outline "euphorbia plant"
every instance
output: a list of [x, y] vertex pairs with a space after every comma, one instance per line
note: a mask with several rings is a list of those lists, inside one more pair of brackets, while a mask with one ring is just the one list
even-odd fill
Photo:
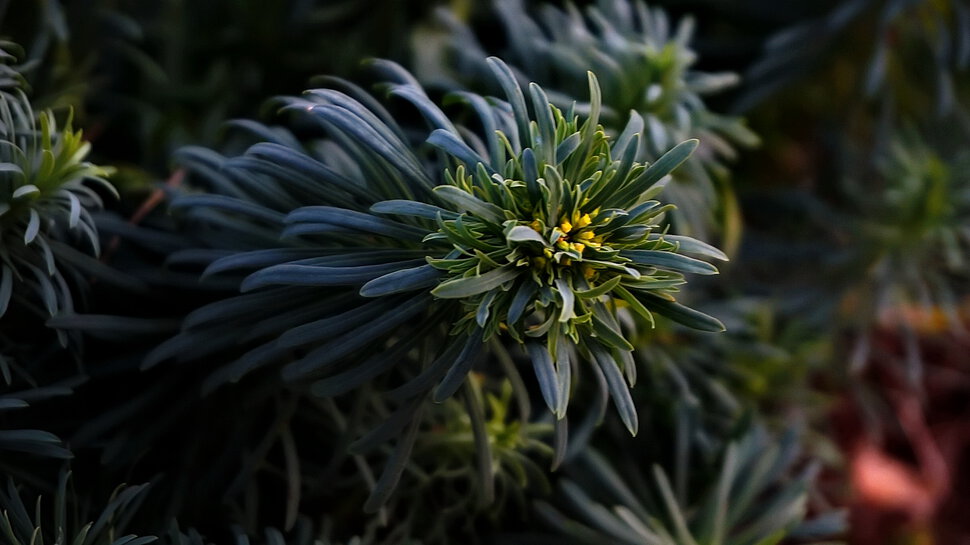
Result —
[[[550, 104], [539, 85], [529, 85], [534, 120], [530, 118], [522, 93], [503, 64], [492, 58], [489, 62], [508, 93], [521, 142], [514, 146], [502, 132], [495, 132], [487, 144], [488, 160], [445, 130], [437, 129], [428, 142], [455, 158], [456, 166], [445, 171], [445, 184], [433, 189], [434, 198], [442, 207], [409, 200], [384, 201], [371, 206], [371, 212], [414, 218], [436, 230], [422, 240], [444, 247], [426, 265], [391, 272], [364, 284], [360, 294], [371, 297], [430, 288], [433, 298], [460, 301], [463, 312], [452, 331], [474, 341], [505, 335], [528, 350], [547, 406], [559, 417], [565, 416], [570, 384], [570, 360], [576, 352], [599, 365], [630, 432], [636, 432], [636, 415], [622, 382], [624, 372], [632, 385], [636, 370], [629, 355], [633, 348], [622, 333], [615, 315], [617, 302], [652, 321], [652, 310], [699, 329], [721, 331], [719, 321], [676, 303], [673, 295], [684, 281], [682, 273], [714, 274], [715, 267], [677, 251], [724, 259], [722, 252], [693, 239], [664, 234], [656, 222], [671, 207], [650, 199], [662, 190], [665, 176], [696, 148], [696, 139], [683, 142], [650, 166], [637, 161], [640, 121], [634, 116], [623, 135], [612, 143], [598, 124], [599, 88], [594, 74], [589, 74], [592, 109], [584, 123], [571, 110], [564, 113]], [[434, 394], [436, 399], [447, 397], [451, 381]]]
[[[628, 429], [635, 434], [638, 418], [628, 390], [637, 375], [619, 315], [629, 310], [649, 318], [654, 311], [700, 329], [721, 330], [719, 321], [680, 305], [673, 298], [686, 273], [715, 274], [715, 267], [689, 256], [724, 258], [718, 250], [693, 239], [668, 235], [657, 223], [668, 207], [653, 199], [664, 187], [669, 173], [690, 155], [697, 141], [682, 142], [649, 166], [641, 161], [642, 118], [634, 115], [619, 138], [609, 138], [599, 123], [600, 96], [596, 78], [589, 76], [591, 110], [587, 116], [552, 106], [539, 85], [528, 86], [529, 101], [502, 60], [487, 61], [507, 100], [466, 93], [451, 96], [474, 112], [480, 133], [454, 123], [401, 67], [380, 60], [374, 63], [391, 95], [405, 99], [418, 110], [431, 129], [403, 128], [377, 100], [351, 83], [331, 80], [341, 90], [317, 89], [281, 102], [304, 133], [299, 140], [280, 128], [245, 125], [263, 139], [241, 156], [226, 159], [207, 150], [189, 149], [181, 153], [192, 182], [208, 186], [212, 193], [179, 195], [172, 204], [207, 248], [181, 252], [169, 261], [207, 262], [204, 277], [237, 275], [243, 294], [205, 306], [187, 317], [183, 332], [150, 354], [148, 365], [173, 357], [191, 359], [223, 354], [206, 387], [214, 388], [259, 369], [280, 366], [282, 379], [291, 385], [311, 384], [311, 392], [330, 397], [373, 383], [397, 408], [371, 437], [401, 438], [400, 447], [407, 452], [418, 408], [427, 401], [441, 402], [457, 392], [478, 360], [521, 345], [531, 360], [542, 396], [562, 424], [576, 373], [593, 373], [601, 400], [611, 395]], [[513, 376], [520, 398], [528, 388], [506, 355], [482, 365], [484, 373]], [[308, 133], [306, 127], [322, 127], [322, 137]]]
[[[638, 162], [639, 118], [634, 116], [622, 136], [611, 142], [598, 124], [599, 92], [594, 76], [590, 78], [593, 108], [586, 119], [551, 106], [539, 86], [530, 86], [532, 112], [505, 64], [492, 58], [493, 73], [506, 91], [508, 102], [467, 94], [457, 96], [472, 105], [486, 131], [484, 141], [457, 128], [412, 81], [390, 85], [391, 92], [415, 103], [434, 128], [427, 140], [438, 151], [431, 165], [383, 119], [349, 95], [327, 90], [312, 91], [303, 99], [287, 99], [287, 108], [326, 126], [333, 143], [360, 159], [356, 180], [338, 171], [336, 156], [318, 157], [278, 144], [258, 144], [236, 161], [267, 173], [273, 163], [280, 174], [316, 171], [322, 184], [333, 189], [283, 216], [241, 197], [187, 196], [175, 200], [175, 209], [190, 209], [197, 204], [278, 223], [286, 250], [257, 250], [224, 256], [209, 265], [207, 274], [257, 267], [241, 284], [243, 291], [290, 286], [313, 288], [309, 293], [346, 302], [311, 322], [293, 327], [261, 348], [271, 360], [284, 361], [293, 346], [316, 346], [283, 368], [283, 377], [291, 380], [320, 375], [327, 365], [348, 358], [350, 351], [390, 334], [426, 309], [456, 337], [448, 351], [458, 351], [438, 362], [420, 382], [437, 385], [435, 399], [447, 398], [461, 383], [481, 342], [497, 336], [542, 349], [531, 350], [544, 383], [547, 360], [557, 361], [574, 347], [603, 361], [608, 373], [623, 367], [623, 354], [631, 350], [616, 321], [617, 301], [646, 316], [653, 310], [698, 328], [721, 329], [718, 321], [674, 303], [673, 296], [684, 272], [715, 273], [715, 267], [681, 253], [723, 258], [716, 249], [693, 239], [668, 235], [657, 229], [656, 220], [668, 208], [650, 199], [662, 190], [666, 175], [689, 155], [696, 141], [683, 142], [650, 166]], [[389, 72], [402, 79], [408, 76], [396, 67]]]

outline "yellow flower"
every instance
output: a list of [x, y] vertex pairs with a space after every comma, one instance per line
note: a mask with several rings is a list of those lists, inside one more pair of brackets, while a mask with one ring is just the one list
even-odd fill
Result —
[[573, 226], [569, 221], [568, 219], [564, 219], [561, 224], [560, 227], [560, 231], [564, 233], [568, 233], [572, 230]]

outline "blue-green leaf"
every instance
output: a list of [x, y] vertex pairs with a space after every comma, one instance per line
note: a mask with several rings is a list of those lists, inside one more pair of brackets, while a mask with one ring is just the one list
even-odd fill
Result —
[[632, 435], [636, 435], [638, 428], [638, 415], [627, 384], [619, 367], [607, 350], [593, 342], [589, 347], [598, 365], [606, 379], [611, 397], [625, 426]]
[[466, 144], [454, 133], [441, 129], [437, 129], [427, 138], [427, 143], [447, 153], [471, 167], [481, 164], [485, 166], [490, 175], [496, 171], [488, 163], [488, 162]]
[[512, 227], [508, 232], [506, 236], [507, 239], [512, 242], [536, 242], [544, 246], [548, 247], [549, 245], [545, 239], [540, 234], [530, 227], [521, 225]]
[[457, 217], [457, 213], [429, 204], [420, 202], [405, 200], [389, 200], [376, 203], [370, 207], [370, 210], [375, 213], [419, 217], [433, 220], [437, 219], [438, 215], [445, 219], [453, 219]]
[[624, 250], [619, 255], [630, 259], [637, 264], [651, 266], [680, 272], [707, 275], [717, 274], [718, 270], [715, 266], [703, 261], [673, 252], [653, 250]]
[[461, 352], [454, 361], [448, 371], [433, 392], [432, 399], [439, 403], [452, 396], [462, 384], [483, 349], [482, 334], [482, 329], [478, 329], [470, 334]]
[[434, 286], [440, 278], [441, 273], [432, 266], [427, 264], [417, 267], [398, 270], [369, 281], [360, 289], [360, 295], [364, 297], [376, 297], [416, 290]]
[[306, 206], [298, 209], [290, 213], [285, 220], [288, 224], [304, 222], [328, 224], [369, 233], [414, 241], [420, 241], [428, 234], [427, 230], [383, 218], [379, 218], [366, 213], [326, 206]]
[[713, 317], [675, 302], [662, 299], [649, 294], [645, 294], [638, 298], [648, 309], [689, 327], [703, 331], [716, 332], [724, 331], [725, 327], [720, 321]]
[[546, 347], [534, 341], [530, 341], [525, 344], [526, 349], [532, 361], [535, 374], [539, 384], [541, 393], [546, 404], [551, 412], [556, 413], [560, 405], [560, 399], [561, 397], [556, 369], [553, 363], [551, 355]]
[[481, 218], [494, 223], [499, 223], [504, 222], [505, 218], [503, 209], [494, 204], [483, 201], [463, 190], [453, 186], [445, 185], [434, 188], [434, 193], [440, 198], [454, 205], [463, 211], [467, 211]]
[[460, 278], [444, 282], [430, 292], [437, 297], [445, 299], [470, 297], [496, 288], [518, 276], [522, 272], [510, 266], [492, 270], [480, 275]]

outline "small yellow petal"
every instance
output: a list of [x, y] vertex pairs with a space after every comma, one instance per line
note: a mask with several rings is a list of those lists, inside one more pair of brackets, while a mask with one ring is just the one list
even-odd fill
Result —
[[560, 231], [564, 233], [569, 233], [572, 229], [573, 227], [571, 223], [567, 220], [563, 220], [563, 221], [560, 226]]
[[578, 243], [572, 243], [572, 248], [577, 252], [581, 254], [585, 248], [585, 245], [577, 242]]

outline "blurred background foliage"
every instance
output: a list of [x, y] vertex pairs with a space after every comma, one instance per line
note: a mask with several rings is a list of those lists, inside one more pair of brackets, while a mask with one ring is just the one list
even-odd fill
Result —
[[[0, 211], [0, 474], [0, 543], [352, 545], [406, 543], [627, 543], [673, 545], [808, 543], [962, 543], [970, 539], [964, 513], [970, 508], [968, 320], [970, 28], [970, 4], [962, 0], [872, 0], [773, 2], [754, 0], [629, 1], [299, 0], [248, 1], [0, 0]], [[252, 143], [279, 142], [352, 177], [367, 169], [354, 142], [322, 139], [313, 123], [278, 114], [279, 96], [325, 86], [358, 98], [357, 86], [382, 101], [414, 158], [435, 177], [443, 160], [428, 146], [423, 101], [385, 100], [388, 80], [405, 76], [365, 58], [391, 59], [414, 74], [413, 86], [457, 125], [458, 136], [487, 135], [467, 96], [506, 96], [484, 61], [489, 54], [505, 59], [519, 83], [539, 82], [552, 104], [588, 115], [587, 69], [595, 72], [603, 90], [602, 126], [611, 137], [640, 132], [639, 160], [653, 162], [681, 140], [698, 137], [701, 146], [673, 175], [660, 199], [679, 205], [663, 226], [718, 246], [731, 257], [716, 277], [692, 277], [677, 299], [724, 322], [725, 333], [697, 332], [658, 315], [655, 325], [620, 303], [615, 326], [634, 346], [630, 396], [640, 424], [635, 438], [607, 400], [607, 378], [593, 365], [574, 375], [568, 431], [546, 408], [529, 356], [490, 345], [456, 396], [439, 403], [398, 403], [390, 378], [336, 375], [356, 388], [325, 381], [283, 381], [278, 366], [304, 355], [291, 352], [246, 375], [214, 382], [213, 373], [263, 341], [242, 331], [282, 332], [307, 320], [314, 290], [238, 293], [242, 275], [202, 275], [206, 265], [227, 255], [279, 246], [275, 227], [209, 199], [243, 187], [279, 187], [301, 181], [291, 162], [245, 162]], [[331, 199], [296, 190], [285, 198], [255, 190], [246, 201], [284, 214]], [[429, 355], [449, 344], [441, 327], [440, 341], [399, 354], [408, 379], [434, 363]], [[47, 154], [70, 167], [44, 170]], [[111, 170], [113, 192], [94, 181]], [[166, 353], [186, 361], [159, 364]]]

